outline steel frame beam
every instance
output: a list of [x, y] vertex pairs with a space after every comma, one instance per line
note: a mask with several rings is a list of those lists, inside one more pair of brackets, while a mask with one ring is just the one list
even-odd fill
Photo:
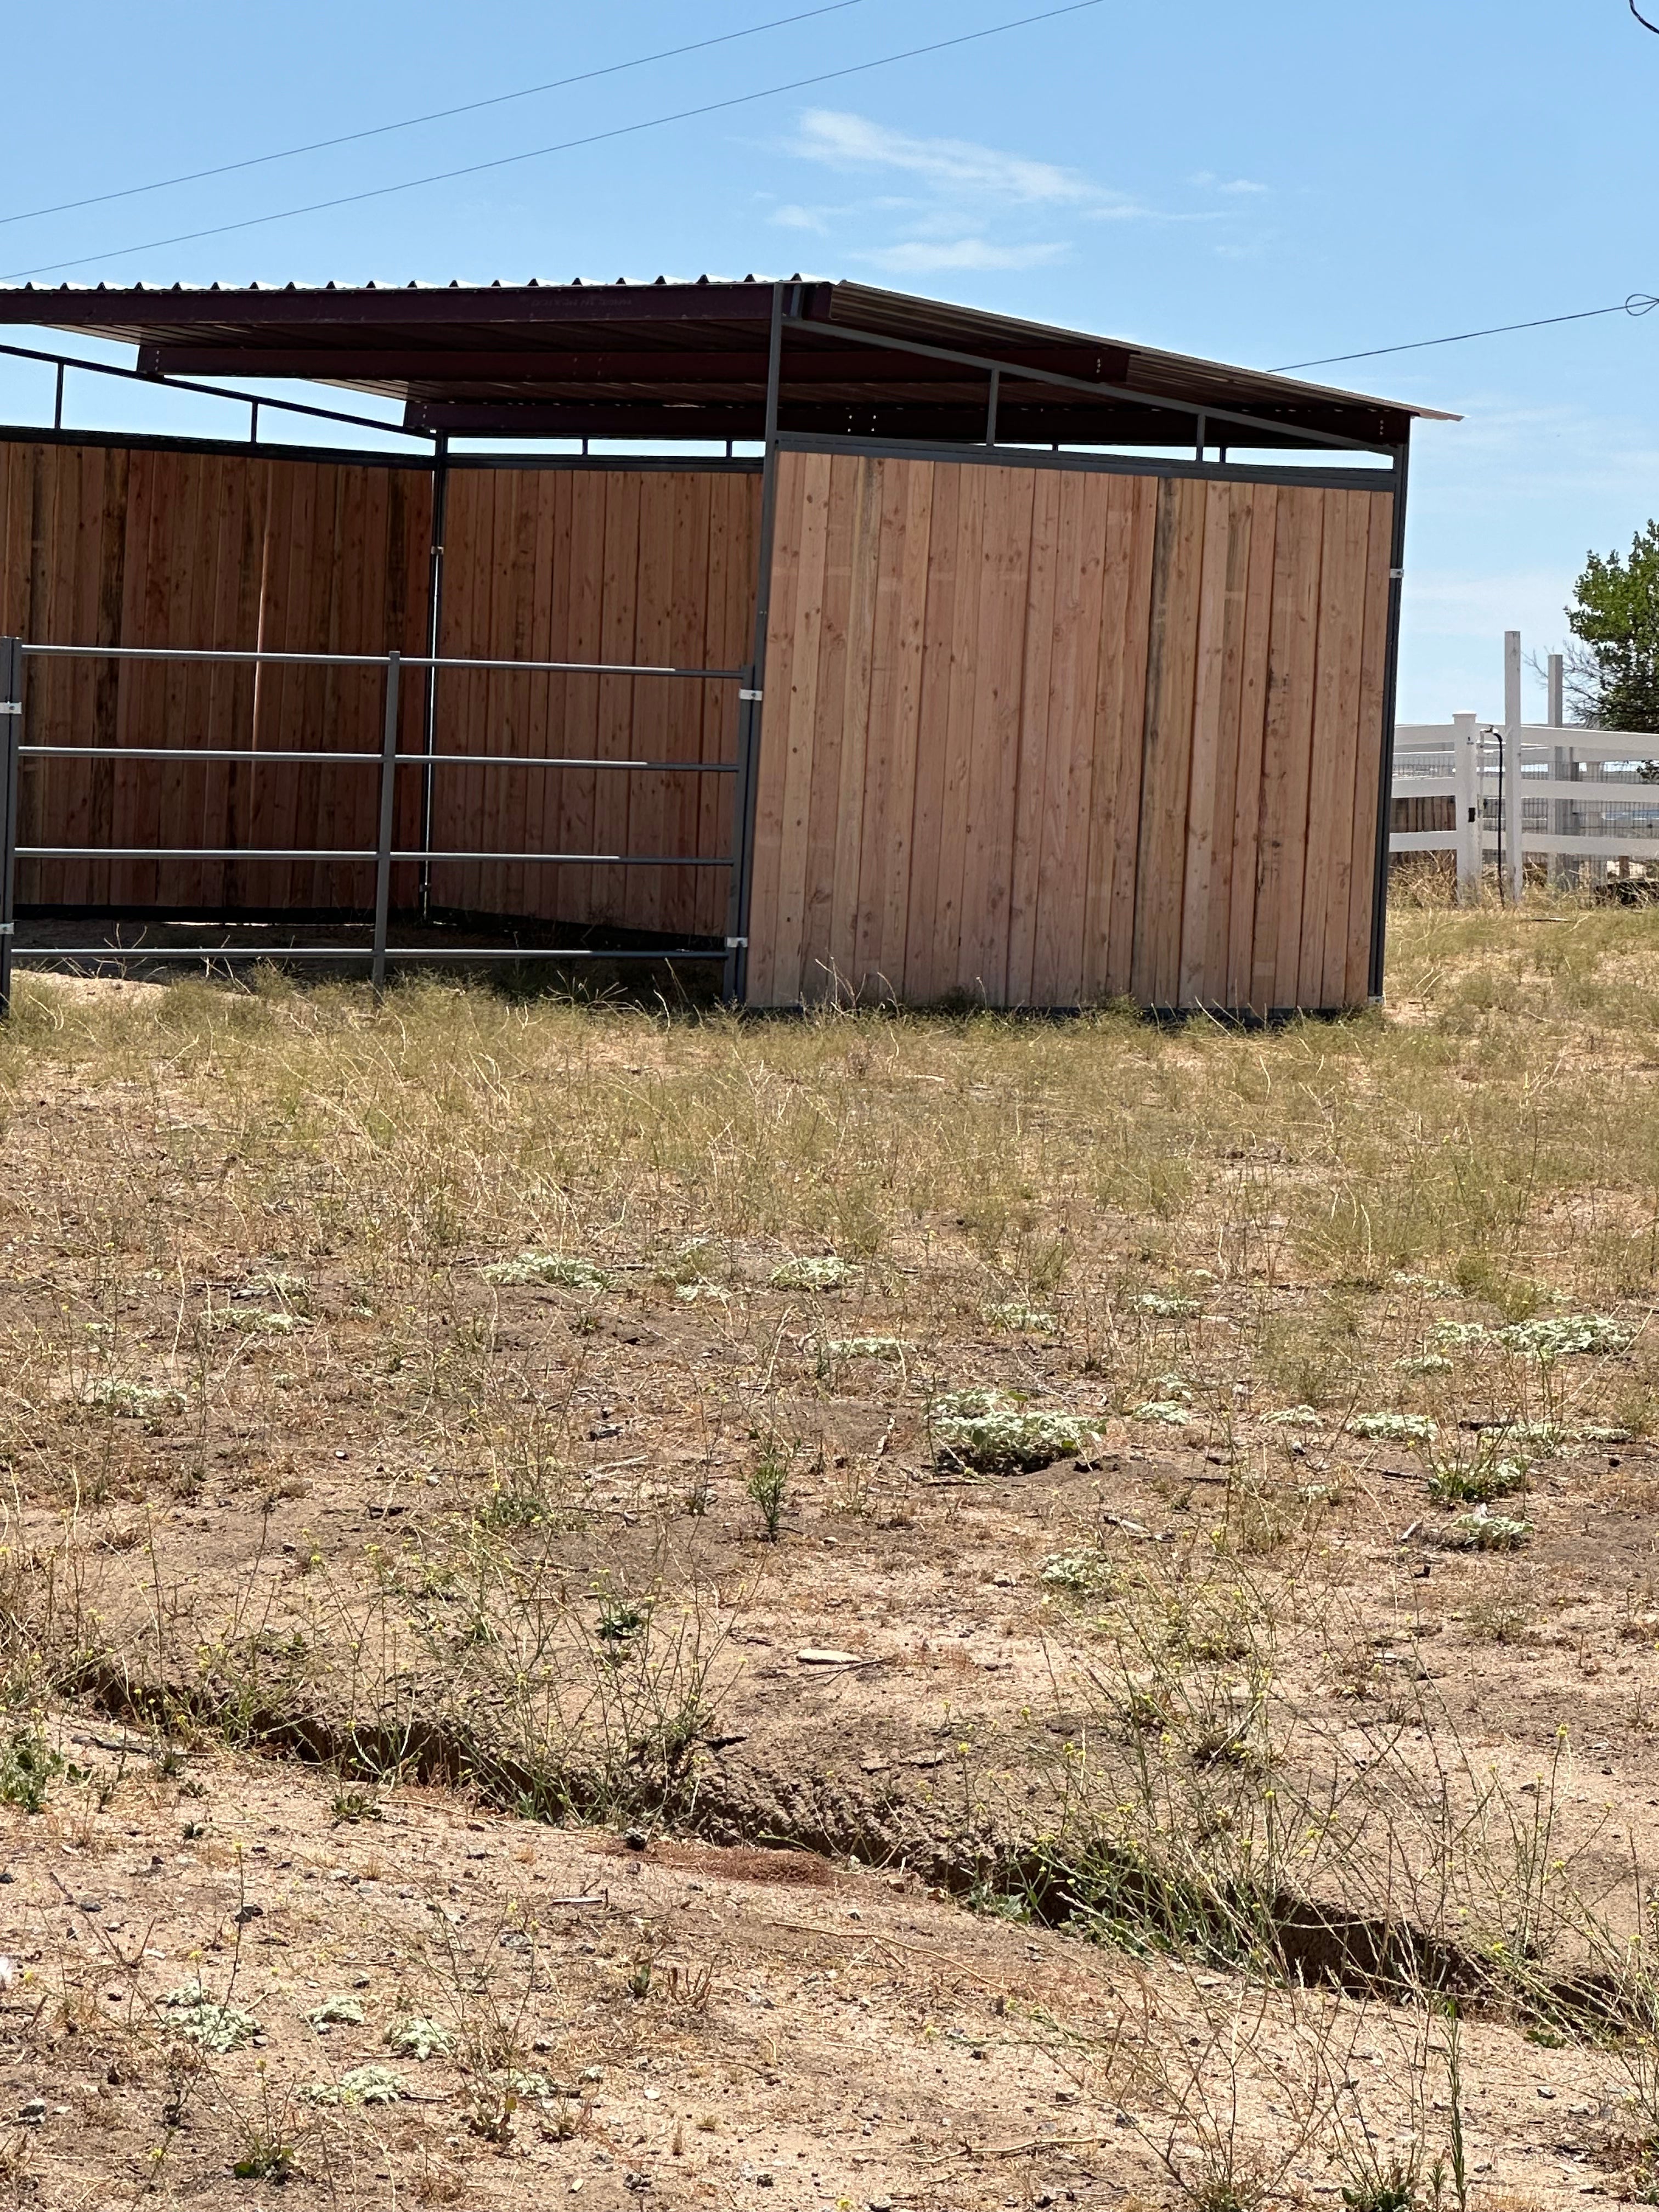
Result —
[[1408, 434], [1395, 449], [1393, 522], [1384, 680], [1384, 724], [1380, 762], [1369, 983], [1369, 998], [1380, 1004], [1383, 994], [1394, 767], [1397, 720], [1397, 696], [1410, 452]]
[[766, 399], [765, 434], [752, 657], [749, 682], [740, 697], [738, 772], [734, 799], [735, 859], [728, 906], [727, 957], [723, 993], [728, 1005], [740, 1006], [746, 996], [759, 749], [762, 741], [771, 579], [776, 516], [779, 443], [786, 289], [792, 289], [798, 306], [800, 287], [787, 288], [781, 282], [773, 285]]
[[786, 328], [809, 331], [815, 337], [830, 335], [848, 343], [898, 351], [994, 374], [1009, 383], [1033, 382], [1160, 411], [1174, 412], [1193, 418], [1198, 427], [1214, 421], [1270, 434], [1275, 444], [1290, 438], [1305, 441], [1309, 446], [1339, 450], [1394, 453], [1394, 444], [1383, 439], [1370, 440], [1321, 431], [1293, 423], [1280, 422], [1211, 404], [1135, 391], [1129, 387], [1073, 377], [1060, 373], [860, 330], [845, 325], [795, 317], [786, 317]]

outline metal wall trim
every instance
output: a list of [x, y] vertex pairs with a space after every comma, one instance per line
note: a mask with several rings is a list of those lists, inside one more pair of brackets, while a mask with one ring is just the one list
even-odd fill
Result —
[[1200, 463], [1194, 457], [1175, 458], [1048, 450], [1031, 447], [883, 441], [783, 432], [778, 441], [782, 451], [818, 454], [842, 454], [944, 462], [1204, 480], [1232, 483], [1251, 483], [1386, 492], [1395, 486], [1395, 472], [1393, 468]]

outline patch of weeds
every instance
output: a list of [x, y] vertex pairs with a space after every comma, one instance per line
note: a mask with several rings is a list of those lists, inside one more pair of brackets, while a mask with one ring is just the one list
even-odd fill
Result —
[[226, 2054], [240, 2048], [260, 2032], [258, 2021], [246, 2010], [209, 1997], [199, 1984], [180, 1985], [162, 2000], [172, 2018], [171, 2024], [186, 2040], [211, 2053]]
[[1180, 1401], [1172, 1398], [1146, 1400], [1132, 1409], [1131, 1418], [1138, 1421], [1175, 1427], [1188, 1426], [1192, 1419], [1189, 1408]]
[[1079, 1596], [1096, 1597], [1110, 1591], [1116, 1579], [1113, 1563], [1097, 1552], [1055, 1553], [1045, 1559], [1039, 1572], [1042, 1583]]
[[320, 2030], [336, 2025], [362, 2027], [366, 2021], [366, 2014], [362, 2002], [351, 1996], [341, 1993], [330, 1996], [303, 2015], [313, 2029]]
[[1574, 1432], [1577, 1440], [1584, 1443], [1611, 1444], [1623, 1444], [1632, 1441], [1632, 1433], [1627, 1428], [1609, 1425], [1586, 1425], [1579, 1426]]
[[1404, 1358], [1394, 1362], [1397, 1371], [1419, 1377], [1439, 1376], [1451, 1374], [1454, 1370], [1454, 1362], [1443, 1353], [1431, 1352]]
[[489, 1497], [473, 1515], [477, 1525], [483, 1529], [501, 1532], [534, 1526], [547, 1517], [543, 1500], [533, 1493], [521, 1489], [493, 1485]]
[[1404, 2155], [1397, 2154], [1386, 2157], [1368, 2148], [1363, 2159], [1356, 2162], [1348, 2182], [1340, 2186], [1341, 2201], [1349, 2212], [1413, 2212], [1421, 2197], [1420, 2162], [1415, 2152]]
[[1132, 1310], [1156, 1318], [1179, 1319], [1197, 1317], [1202, 1311], [1200, 1301], [1188, 1296], [1148, 1291], [1130, 1300]]
[[396, 2072], [374, 2062], [350, 2069], [334, 2084], [310, 2083], [301, 2093], [308, 2102], [358, 2108], [395, 2104], [407, 2094], [406, 2085]]
[[479, 1270], [484, 1279], [498, 1285], [518, 1286], [542, 1284], [597, 1294], [611, 1288], [611, 1277], [580, 1256], [526, 1249], [513, 1260], [489, 1263]]
[[1437, 1434], [1437, 1425], [1426, 1416], [1386, 1412], [1356, 1416], [1349, 1425], [1354, 1434], [1367, 1440], [1398, 1443], [1431, 1443]]
[[791, 1473], [799, 1446], [795, 1443], [784, 1444], [780, 1438], [764, 1438], [746, 1480], [747, 1494], [761, 1515], [765, 1541], [777, 1542], [787, 1498]]
[[0, 1803], [9, 1804], [33, 1815], [43, 1812], [52, 1782], [60, 1775], [74, 1780], [82, 1778], [48, 1742], [38, 1728], [17, 1730], [0, 1746]]
[[1463, 1295], [1457, 1285], [1420, 1273], [1396, 1271], [1391, 1279], [1395, 1287], [1414, 1290], [1425, 1298], [1438, 1300], [1454, 1298]]
[[872, 1335], [837, 1340], [822, 1340], [817, 1346], [817, 1372], [821, 1378], [842, 1364], [860, 1358], [895, 1364], [902, 1364], [910, 1347], [903, 1340], [890, 1336]]
[[600, 1600], [599, 1616], [595, 1632], [597, 1638], [614, 1655], [618, 1655], [648, 1631], [653, 1610], [649, 1604], [638, 1604], [625, 1599], [605, 1597]]
[[1509, 1458], [1484, 1457], [1469, 1463], [1448, 1462], [1435, 1468], [1428, 1485], [1429, 1495], [1436, 1503], [1485, 1504], [1526, 1488], [1530, 1473], [1527, 1462]]
[[1304, 1403], [1273, 1413], [1266, 1417], [1267, 1425], [1278, 1427], [1304, 1428], [1317, 1428], [1322, 1425], [1322, 1417], [1315, 1407]]
[[1448, 1322], [1437, 1324], [1430, 1333], [1428, 1340], [1431, 1345], [1455, 1348], [1472, 1348], [1484, 1346], [1492, 1340], [1492, 1333], [1482, 1323]]
[[1016, 1333], [1042, 1334], [1057, 1334], [1060, 1324], [1054, 1313], [1017, 1300], [992, 1304], [986, 1310], [986, 1318], [994, 1327]]
[[842, 1288], [860, 1273], [856, 1267], [835, 1255], [792, 1257], [773, 1270], [769, 1281], [775, 1288], [821, 1291]]
[[76, 1402], [86, 1409], [153, 1425], [167, 1414], [184, 1409], [185, 1401], [183, 1392], [141, 1383], [126, 1378], [104, 1377], [88, 1382], [78, 1393]]
[[709, 1302], [722, 1304], [731, 1303], [732, 1292], [724, 1286], [708, 1280], [678, 1284], [675, 1288], [676, 1300], [688, 1304]]
[[453, 2038], [440, 2023], [422, 2016], [408, 2016], [394, 2021], [386, 2030], [386, 2044], [395, 2054], [424, 2062], [434, 2057], [447, 2055], [453, 2049]]
[[1530, 1540], [1534, 1530], [1531, 1522], [1491, 1512], [1482, 1504], [1470, 1513], [1459, 1516], [1431, 1534], [1430, 1540], [1443, 1548], [1468, 1551], [1497, 1551], [1517, 1549]]
[[1564, 1357], [1622, 1352], [1634, 1341], [1634, 1329], [1609, 1316], [1591, 1314], [1537, 1318], [1516, 1322], [1498, 1332], [1494, 1340], [1505, 1350], [1545, 1363]]
[[309, 1328], [309, 1322], [300, 1316], [286, 1311], [271, 1311], [244, 1305], [216, 1310], [211, 1316], [211, 1326], [217, 1330], [232, 1330], [252, 1334], [288, 1336], [301, 1333]]
[[380, 1821], [383, 1816], [379, 1804], [373, 1792], [359, 1788], [347, 1788], [337, 1792], [330, 1804], [331, 1819], [335, 1825], [356, 1824], [366, 1821]]
[[1087, 1450], [1090, 1435], [1078, 1418], [1063, 1413], [1035, 1410], [995, 1390], [971, 1390], [945, 1394], [934, 1400], [927, 1414], [938, 1465], [992, 1474], [1034, 1470]]

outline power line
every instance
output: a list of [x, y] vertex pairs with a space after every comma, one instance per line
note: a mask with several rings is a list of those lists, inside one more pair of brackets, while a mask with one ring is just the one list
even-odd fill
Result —
[[1640, 13], [1635, 4], [1635, 0], [1629, 0], [1631, 13], [1643, 27], [1659, 36], [1659, 27]]
[[865, 0], [829, 0], [829, 3], [747, 27], [537, 85], [283, 149], [136, 185], [1, 216], [0, 228], [206, 180], [486, 110], [696, 53], [865, 4]]
[[1285, 374], [1320, 366], [1334, 365], [1465, 342], [1469, 340], [1621, 313], [1635, 318], [1643, 316], [1659, 307], [1659, 297], [1636, 292], [1615, 305], [1413, 342], [1284, 365], [1268, 373]]
[[88, 266], [94, 263], [234, 233], [364, 202], [435, 184], [454, 180], [631, 136], [675, 123], [695, 119], [974, 43], [1012, 31], [1090, 10], [1103, 3], [1103, 0], [1068, 0], [1068, 4], [884, 56], [550, 145], [232, 222], [206, 228], [72, 259], [0, 274], [0, 282], [9, 282]]

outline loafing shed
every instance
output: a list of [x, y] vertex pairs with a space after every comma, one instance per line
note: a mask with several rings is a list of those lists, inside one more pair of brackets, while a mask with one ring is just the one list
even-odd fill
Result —
[[[430, 954], [446, 919], [489, 924], [501, 950], [719, 960], [729, 996], [763, 1007], [848, 994], [1063, 1008], [1127, 994], [1150, 1006], [1340, 1010], [1380, 992], [1386, 820], [1411, 408], [853, 284], [790, 283], [4, 292], [0, 318], [136, 344], [137, 377], [200, 388], [204, 376], [318, 380], [399, 399], [417, 457], [272, 445], [269, 399], [252, 401], [246, 441], [188, 441], [70, 431], [55, 429], [0, 428], [0, 636], [12, 638], [15, 896], [24, 915], [300, 922], [375, 915], [377, 959]], [[432, 924], [408, 949], [387, 941], [399, 918]]]

